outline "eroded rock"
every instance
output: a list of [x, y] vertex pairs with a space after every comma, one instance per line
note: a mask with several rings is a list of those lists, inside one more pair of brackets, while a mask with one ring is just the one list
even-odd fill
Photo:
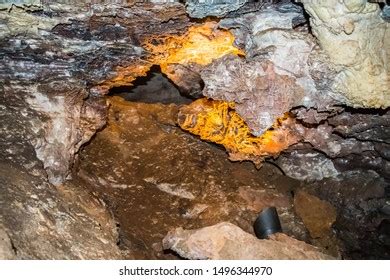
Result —
[[[331, 87], [334, 92], [338, 92], [346, 97], [346, 103], [351, 106], [358, 107], [364, 107], [385, 108], [390, 106], [390, 96], [389, 92], [390, 84], [389, 76], [390, 50], [390, 23], [384, 21], [380, 16], [381, 11], [377, 3], [369, 3], [363, 0], [354, 1], [346, 0], [342, 1], [332, 0], [319, 3], [311, 1], [301, 0], [306, 10], [311, 16], [310, 20], [313, 33], [317, 38], [321, 47], [327, 54], [332, 62], [339, 70]], [[375, 30], [375, 33], [367, 32], [367, 30]]]
[[91, 5], [76, 1], [68, 1], [67, 4], [48, 3], [30, 6], [16, 5], [0, 12], [0, 45], [3, 62], [0, 69], [1, 85], [0, 100], [7, 110], [14, 106], [32, 114], [17, 114], [18, 121], [24, 125], [25, 138], [29, 138], [35, 149], [38, 157], [43, 163], [52, 184], [59, 185], [66, 179], [75, 160], [75, 155], [81, 146], [91, 139], [93, 134], [104, 125], [107, 109], [103, 100], [99, 98], [101, 94], [107, 93], [109, 88], [115, 85], [129, 85], [137, 76], [144, 75], [151, 66], [151, 62], [141, 59], [145, 54], [142, 44], [146, 37], [156, 34], [162, 35], [162, 30], [179, 33], [190, 25], [183, 5], [176, 3], [161, 5], [131, 1], [127, 3], [102, 5], [98, 4]]

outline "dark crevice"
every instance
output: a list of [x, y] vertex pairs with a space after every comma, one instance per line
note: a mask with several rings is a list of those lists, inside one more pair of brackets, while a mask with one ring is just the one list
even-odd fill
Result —
[[154, 64], [150, 69], [146, 76], [139, 77], [134, 81], [132, 86], [121, 86], [110, 89], [108, 96], [119, 96], [123, 98], [127, 101], [147, 103], [178, 104], [188, 104], [194, 100], [181, 93], [174, 83], [172, 83], [166, 75], [161, 72], [160, 66]]
[[343, 106], [346, 112], [353, 114], [358, 114], [371, 115], [375, 115], [382, 116], [390, 112], [390, 108], [385, 109], [379, 108], [356, 108], [345, 106]]

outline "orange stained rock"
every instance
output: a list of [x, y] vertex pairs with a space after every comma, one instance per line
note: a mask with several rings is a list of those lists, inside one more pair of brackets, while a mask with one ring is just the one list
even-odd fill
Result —
[[244, 55], [244, 52], [233, 46], [234, 37], [229, 31], [217, 29], [217, 23], [209, 21], [204, 24], [190, 27], [187, 32], [182, 35], [167, 35], [158, 37], [152, 37], [145, 41], [143, 47], [151, 53], [151, 59], [154, 64], [160, 64], [163, 73], [169, 64], [185, 64], [196, 63], [202, 65], [206, 65], [212, 62], [213, 59], [219, 58], [227, 54]]
[[116, 70], [116, 76], [111, 79], [105, 81], [98, 86], [102, 89], [102, 91], [107, 93], [110, 88], [114, 87], [131, 85], [134, 80], [138, 77], [142, 76], [146, 76], [152, 65], [151, 63], [145, 62], [141, 62], [143, 63], [138, 62], [137, 64], [133, 64], [129, 66], [125, 67], [120, 66], [116, 67], [115, 72]]
[[116, 76], [104, 82], [100, 86], [103, 91], [108, 91], [108, 89], [116, 86], [131, 85], [133, 80], [140, 76], [145, 76], [152, 65], [160, 65], [162, 72], [166, 74], [173, 80], [175, 80], [174, 74], [166, 71], [169, 64], [180, 64], [187, 65], [192, 63], [196, 63], [200, 65], [206, 65], [211, 63], [213, 59], [216, 59], [228, 54], [244, 55], [244, 52], [233, 46], [234, 37], [229, 31], [218, 29], [216, 22], [209, 21], [201, 25], [196, 25], [189, 28], [185, 33], [180, 35], [164, 34], [160, 36], [151, 36], [145, 39], [142, 45], [148, 51], [149, 55], [145, 60], [136, 59], [132, 62], [129, 62], [129, 66], [125, 67], [120, 66], [115, 69]]
[[300, 134], [295, 128], [295, 119], [287, 113], [282, 117], [278, 119], [271, 129], [267, 131], [261, 136], [257, 137], [252, 135], [249, 128], [241, 117], [234, 109], [234, 103], [212, 100], [204, 98], [199, 99], [188, 105], [182, 107], [179, 112], [178, 118], [178, 122], [181, 128], [201, 137], [201, 139], [206, 140], [223, 145], [229, 153], [232, 160], [251, 160], [259, 165], [265, 157], [276, 156], [291, 145], [297, 143], [301, 138]]

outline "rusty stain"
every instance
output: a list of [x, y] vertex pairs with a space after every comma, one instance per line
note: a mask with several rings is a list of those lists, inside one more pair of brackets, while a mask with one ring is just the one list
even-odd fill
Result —
[[201, 137], [201, 139], [223, 145], [229, 153], [230, 159], [235, 161], [250, 160], [259, 165], [267, 157], [274, 157], [290, 146], [298, 142], [301, 138], [300, 134], [295, 128], [295, 120], [288, 112], [277, 119], [273, 126], [262, 135], [258, 137], [254, 136], [245, 122], [241, 117], [234, 109], [234, 102], [219, 101], [203, 98], [181, 108], [178, 115], [178, 122], [181, 128]]

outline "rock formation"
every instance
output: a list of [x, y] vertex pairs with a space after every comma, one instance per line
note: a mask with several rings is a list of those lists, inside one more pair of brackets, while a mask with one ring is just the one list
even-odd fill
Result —
[[216, 225], [196, 230], [183, 230], [181, 227], [172, 231], [163, 239], [164, 248], [173, 250], [183, 257], [189, 259], [211, 259], [216, 260], [239, 259], [243, 260], [264, 259], [268, 260], [272, 259], [276, 260], [289, 259], [334, 259], [330, 256], [322, 253], [316, 248], [287, 236], [283, 234], [277, 234], [271, 237], [270, 240], [259, 240], [256, 237], [245, 232], [235, 225], [228, 223], [221, 223]]
[[[113, 1], [109, 4], [32, 0], [22, 4], [0, 4], [0, 183], [0, 258], [72, 259], [127, 258], [169, 258], [163, 254], [161, 240], [169, 229], [187, 225], [191, 228], [208, 226], [225, 221], [234, 222], [250, 234], [251, 223], [263, 206], [279, 206], [287, 234], [316, 245], [323, 236], [311, 228], [311, 218], [293, 205], [301, 200], [291, 197], [302, 189], [310, 196], [319, 197], [310, 201], [326, 200], [336, 209], [338, 217], [335, 222], [333, 212], [327, 223], [334, 222], [324, 239], [334, 237], [345, 243], [335, 250], [347, 257], [388, 257], [388, 181], [390, 177], [390, 93], [390, 24], [387, 20], [388, 7], [362, 0], [302, 1], [301, 7], [288, 1], [228, 1], [224, 4], [210, 6], [210, 1], [188, 1], [184, 4], [177, 1]], [[204, 97], [185, 107], [173, 105], [124, 105], [119, 99], [105, 97], [115, 93], [114, 87], [131, 87], [139, 77], [147, 78], [156, 66], [161, 70], [160, 76], [188, 98]], [[234, 231], [245, 240], [277, 248], [271, 255], [246, 255], [247, 257], [328, 258], [307, 245], [282, 236], [283, 241], [258, 241], [233, 226]], [[209, 141], [224, 145], [233, 160], [250, 160], [258, 164], [268, 160], [281, 169], [278, 174], [268, 163], [259, 174], [245, 162], [237, 167], [223, 158], [224, 152], [181, 131], [176, 125], [176, 121], [186, 129]], [[149, 219], [131, 234], [132, 227], [122, 215], [126, 210], [137, 211], [139, 205], [117, 210], [128, 203], [120, 194], [134, 195], [133, 203], [148, 202], [161, 210], [147, 208], [138, 211]], [[167, 212], [176, 218], [169, 222], [161, 218], [164, 211], [161, 201], [173, 202], [176, 208]], [[151, 165], [168, 171], [158, 176], [147, 176]], [[146, 241], [142, 238], [149, 235], [154, 222], [166, 232], [157, 232]], [[162, 148], [166, 147], [159, 166], [151, 162]], [[200, 257], [241, 257], [245, 255], [220, 255], [214, 252]], [[190, 161], [182, 174], [179, 168], [185, 158]], [[286, 251], [286, 244], [293, 244], [294, 252]], [[209, 177], [201, 181], [208, 165]], [[107, 197], [101, 192], [105, 188], [111, 191]], [[286, 176], [313, 183], [300, 182]], [[188, 257], [196, 256], [186, 251]]]
[[310, 22], [313, 33], [318, 40], [319, 44], [329, 57], [331, 62], [337, 67], [338, 72], [334, 79], [331, 90], [345, 96], [347, 105], [357, 107], [386, 108], [390, 106], [390, 48], [390, 24], [384, 21], [380, 16], [381, 11], [378, 5], [374, 3], [369, 3], [365, 0], [345, 0], [341, 1], [331, 0], [318, 5], [311, 1], [302, 0], [306, 11], [310, 14]]

